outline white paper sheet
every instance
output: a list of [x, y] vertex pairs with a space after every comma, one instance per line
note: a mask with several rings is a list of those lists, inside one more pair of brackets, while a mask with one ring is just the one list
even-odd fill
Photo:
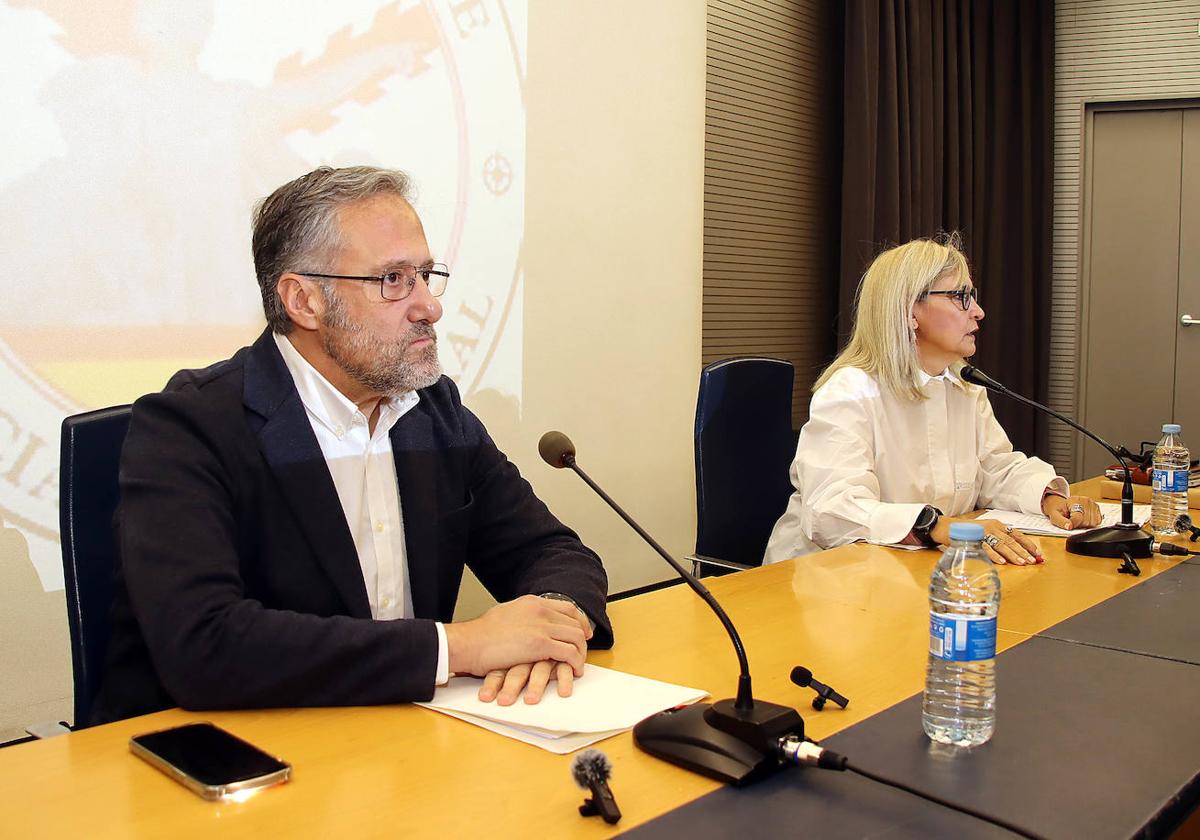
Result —
[[556, 737], [545, 737], [529, 731], [474, 716], [445, 709], [436, 709], [426, 704], [418, 704], [490, 731], [557, 754], [568, 754], [627, 730], [622, 729], [605, 732], [564, 734]]
[[[1058, 528], [1051, 523], [1047, 516], [999, 510], [988, 510], [977, 518], [982, 519], [993, 519], [1032, 535], [1067, 537], [1083, 532], [1084, 529], [1074, 531]], [[1117, 524], [1120, 520], [1120, 503], [1098, 503], [1102, 514], [1102, 521], [1100, 527]], [[1133, 518], [1135, 523], [1144, 524], [1150, 517], [1151, 506], [1146, 504], [1134, 504], [1133, 509]]]
[[692, 703], [708, 695], [706, 691], [666, 683], [586, 663], [583, 676], [575, 680], [572, 697], [559, 698], [552, 684], [539, 703], [530, 705], [520, 701], [505, 707], [479, 701], [477, 696], [482, 680], [474, 677], [453, 677], [446, 686], [438, 687], [431, 702], [418, 704], [554, 752], [568, 752], [630, 728], [642, 719], [665, 709]]

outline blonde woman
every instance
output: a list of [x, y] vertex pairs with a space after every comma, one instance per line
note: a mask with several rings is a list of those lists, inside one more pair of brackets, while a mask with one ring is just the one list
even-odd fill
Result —
[[[769, 563], [857, 541], [935, 546], [949, 543], [949, 523], [978, 507], [989, 507], [1044, 514], [1062, 528], [1079, 528], [1099, 525], [1100, 509], [1092, 499], [1068, 495], [1068, 485], [1047, 463], [1016, 451], [995, 418], [985, 389], [962, 382], [956, 373], [976, 349], [976, 334], [984, 317], [957, 234], [938, 240], [916, 240], [881, 253], [863, 276], [858, 292], [855, 323], [849, 344], [818, 379], [790, 473], [795, 491], [772, 533], [763, 562]], [[985, 549], [993, 562], [1026, 565], [1043, 561], [1037, 541], [990, 520], [985, 525]]]

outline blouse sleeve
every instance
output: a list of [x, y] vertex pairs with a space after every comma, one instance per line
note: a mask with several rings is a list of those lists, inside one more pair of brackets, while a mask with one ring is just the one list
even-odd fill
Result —
[[924, 505], [920, 503], [889, 503], [880, 501], [880, 490], [875, 468], [874, 414], [879, 410], [880, 389], [868, 375], [856, 369], [843, 369], [812, 397], [809, 420], [801, 433], [790, 476], [795, 490], [773, 541], [781, 541], [781, 530], [795, 530], [822, 548], [830, 548], [861, 540], [884, 544], [900, 542], [908, 535]]

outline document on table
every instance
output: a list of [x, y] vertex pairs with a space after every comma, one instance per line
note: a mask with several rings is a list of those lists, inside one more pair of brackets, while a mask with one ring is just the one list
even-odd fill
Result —
[[[989, 510], [979, 516], [978, 519], [993, 519], [1032, 535], [1038, 535], [1068, 537], [1088, 529], [1073, 530], [1062, 529], [1053, 525], [1047, 516], [1000, 510]], [[1102, 516], [1100, 527], [1115, 525], [1120, 522], [1121, 512], [1119, 503], [1098, 503]], [[1133, 509], [1133, 521], [1140, 525], [1145, 523], [1150, 517], [1151, 506], [1147, 504], [1134, 504]]]
[[539, 704], [526, 704], [520, 699], [511, 706], [502, 707], [494, 702], [483, 703], [476, 697], [483, 680], [475, 677], [453, 676], [447, 685], [438, 687], [432, 700], [420, 705], [552, 752], [565, 754], [631, 728], [641, 720], [665, 709], [696, 702], [707, 695], [706, 691], [666, 683], [585, 663], [583, 676], [575, 680], [572, 697], [558, 697], [555, 685], [551, 682]]

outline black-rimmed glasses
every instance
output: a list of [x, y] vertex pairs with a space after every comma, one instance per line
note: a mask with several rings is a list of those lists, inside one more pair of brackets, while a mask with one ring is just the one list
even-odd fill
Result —
[[413, 292], [418, 276], [425, 282], [431, 295], [435, 297], [441, 296], [446, 289], [450, 275], [448, 267], [444, 264], [436, 263], [430, 266], [417, 267], [407, 266], [375, 276], [342, 275], [311, 272], [293, 272], [302, 276], [318, 278], [351, 280], [378, 283], [382, 297], [386, 300], [398, 301], [406, 298]]
[[950, 290], [935, 290], [927, 291], [922, 297], [933, 295], [940, 295], [956, 298], [962, 310], [966, 311], [970, 309], [972, 302], [978, 301], [978, 292], [975, 287]]

